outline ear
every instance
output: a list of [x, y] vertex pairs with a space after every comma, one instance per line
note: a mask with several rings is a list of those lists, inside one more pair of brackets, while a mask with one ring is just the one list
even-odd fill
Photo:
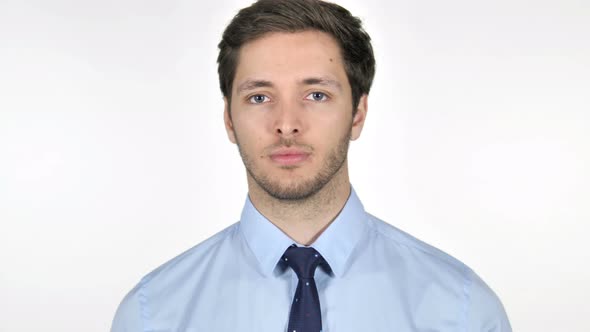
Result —
[[235, 144], [236, 142], [235, 133], [230, 113], [230, 105], [228, 101], [227, 97], [224, 97], [224, 121], [226, 132], [230, 141]]
[[353, 119], [351, 133], [351, 140], [355, 140], [359, 138], [363, 128], [365, 121], [368, 109], [368, 94], [363, 94], [359, 100], [358, 106], [355, 115]]

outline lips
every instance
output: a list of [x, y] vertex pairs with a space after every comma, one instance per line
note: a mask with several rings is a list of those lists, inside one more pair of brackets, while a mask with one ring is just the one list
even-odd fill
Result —
[[290, 148], [281, 148], [272, 152], [270, 155], [271, 160], [278, 164], [287, 166], [294, 165], [301, 163], [305, 161], [309, 158], [310, 153], [300, 149]]

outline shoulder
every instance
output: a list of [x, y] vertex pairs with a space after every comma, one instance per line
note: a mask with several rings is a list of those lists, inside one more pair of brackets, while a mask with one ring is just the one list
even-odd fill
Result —
[[163, 264], [142, 278], [139, 282], [122, 300], [116, 312], [112, 325], [111, 332], [143, 331], [142, 327], [147, 319], [153, 314], [149, 304], [171, 298], [183, 300], [182, 294], [188, 290], [182, 288], [187, 286], [186, 280], [198, 280], [218, 255], [223, 254], [223, 251], [231, 251], [234, 244], [233, 239], [237, 232], [240, 223], [235, 223]]
[[466, 289], [467, 301], [465, 316], [465, 324], [468, 331], [481, 331], [504, 332], [510, 332], [512, 331], [506, 311], [500, 300], [494, 291], [477, 275], [473, 272], [471, 281]]
[[419, 285], [425, 294], [433, 294], [432, 299], [459, 309], [461, 325], [466, 326], [468, 331], [479, 331], [510, 332], [511, 328], [504, 307], [496, 294], [473, 270], [456, 258], [369, 214], [368, 221], [373, 243], [384, 247], [382, 251], [387, 253], [389, 262], [396, 266], [395, 273], [404, 273], [412, 281], [411, 285]]
[[234, 223], [198, 244], [189, 249], [163, 264], [142, 278], [140, 283], [149, 286], [162, 282], [170, 281], [178, 277], [182, 278], [184, 274], [189, 273], [193, 275], [207, 266], [207, 263], [214, 260], [218, 255], [224, 251], [231, 250], [233, 245], [233, 240], [239, 227], [239, 223]]
[[418, 266], [437, 268], [442, 272], [453, 273], [464, 278], [469, 278], [470, 270], [466, 265], [459, 260], [439, 249], [422, 241], [411, 235], [376, 217], [367, 213], [369, 229], [373, 232], [373, 236], [377, 242], [383, 242], [383, 245], [392, 249], [394, 253], [410, 260]]

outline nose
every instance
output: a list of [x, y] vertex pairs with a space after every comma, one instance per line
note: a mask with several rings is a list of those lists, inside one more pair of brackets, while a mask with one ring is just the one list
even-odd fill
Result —
[[303, 128], [302, 117], [302, 111], [301, 106], [296, 103], [281, 104], [276, 110], [276, 116], [274, 126], [274, 131], [276, 135], [281, 136], [285, 138], [298, 135], [302, 132]]

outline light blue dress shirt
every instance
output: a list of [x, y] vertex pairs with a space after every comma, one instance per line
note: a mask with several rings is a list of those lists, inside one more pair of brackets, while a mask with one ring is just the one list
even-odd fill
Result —
[[[355, 192], [351, 189], [351, 194], [345, 206], [339, 215], [312, 245], [330, 265], [331, 272], [318, 267], [315, 275], [321, 306], [323, 332], [510, 332], [511, 328], [501, 302], [489, 287], [469, 268], [457, 260], [365, 212]], [[111, 332], [286, 332], [291, 305], [298, 281], [295, 273], [280, 260], [286, 249], [295, 242], [258, 212], [248, 198], [239, 221], [163, 265], [147, 275], [127, 295], [119, 306], [112, 325]]]

